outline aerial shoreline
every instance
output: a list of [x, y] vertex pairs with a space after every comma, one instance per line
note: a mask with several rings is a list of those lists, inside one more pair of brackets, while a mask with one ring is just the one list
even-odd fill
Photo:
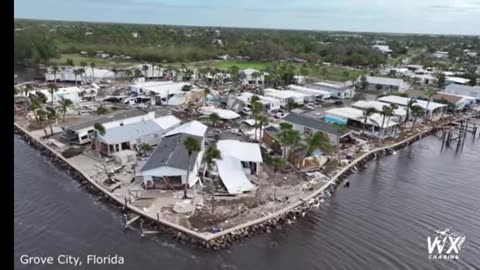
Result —
[[414, 135], [394, 144], [374, 149], [362, 155], [344, 167], [333, 176], [329, 181], [305, 197], [298, 200], [269, 215], [253, 220], [244, 223], [217, 233], [200, 233], [170, 222], [160, 219], [154, 217], [145, 213], [139, 208], [124, 202], [120, 199], [93, 180], [58, 153], [43, 142], [33, 136], [27, 131], [16, 123], [14, 123], [15, 134], [20, 135], [22, 139], [46, 156], [74, 179], [80, 182], [82, 186], [86, 187], [88, 191], [101, 195], [117, 208], [123, 208], [124, 214], [133, 213], [140, 216], [141, 220], [141, 226], [143, 229], [143, 222], [147, 226], [169, 234], [174, 238], [181, 241], [189, 241], [200, 246], [217, 250], [223, 249], [254, 234], [264, 232], [269, 232], [274, 229], [279, 228], [286, 224], [291, 224], [298, 218], [305, 216], [307, 212], [318, 206], [323, 197], [323, 192], [328, 189], [334, 189], [347, 177], [365, 166], [366, 163], [374, 159], [391, 154], [395, 151], [436, 132], [440, 126], [447, 125], [454, 121], [454, 120], [430, 128]]

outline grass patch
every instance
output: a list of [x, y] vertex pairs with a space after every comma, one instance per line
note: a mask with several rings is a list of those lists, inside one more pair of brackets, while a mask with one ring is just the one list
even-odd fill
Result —
[[325, 67], [321, 67], [315, 70], [311, 70], [310, 75], [317, 78], [322, 80], [335, 81], [343, 82], [352, 80], [356, 79], [362, 75], [367, 74], [367, 71], [360, 70], [356, 70], [342, 67], [333, 66], [327, 67], [326, 65]]

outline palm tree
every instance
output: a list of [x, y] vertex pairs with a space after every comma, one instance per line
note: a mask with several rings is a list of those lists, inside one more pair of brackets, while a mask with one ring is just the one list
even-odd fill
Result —
[[47, 107], [47, 119], [49, 124], [51, 135], [53, 135], [54, 134], [52, 125], [52, 121], [55, 121], [57, 118], [56, 110], [51, 107]]
[[[92, 138], [91, 136], [92, 144], [94, 146], [96, 153], [98, 157], [101, 157], [100, 151], [96, 144], [96, 142], [98, 135], [104, 136], [106, 132], [106, 128], [100, 123], [95, 123], [94, 126], [94, 130]], [[108, 176], [108, 171], [107, 174]]]
[[366, 108], [363, 112], [363, 124], [362, 135], [364, 134], [366, 129], [368, 118], [376, 112], [375, 108], [369, 107], [371, 108]]
[[[255, 101], [252, 105], [252, 111], [254, 118], [255, 122], [254, 126], [255, 128], [255, 140], [257, 140], [257, 128], [258, 124], [257, 121], [257, 117], [263, 110], [263, 106], [259, 101]], [[253, 96], [252, 99], [253, 101], [253, 97], [257, 97], [258, 98], [257, 96]]]
[[41, 102], [40, 102], [39, 98], [33, 98], [30, 105], [29, 110], [31, 110], [33, 113], [37, 122], [40, 122], [39, 115], [38, 117], [37, 111], [42, 108]]
[[142, 66], [142, 68], [145, 79], [147, 78], [147, 71], [149, 70], [149, 66], [145, 64]]
[[[205, 178], [205, 175], [207, 170], [210, 172], [215, 160], [222, 160], [221, 153], [216, 147], [212, 145], [207, 150], [205, 154], [204, 161], [206, 166], [205, 167], [203, 174], [203, 178]], [[212, 212], [213, 214], [215, 207], [215, 198], [214, 196], [215, 188], [213, 184], [213, 181], [211, 180], [212, 181], [210, 185], [209, 190], [211, 194]]]
[[66, 113], [68, 109], [68, 108], [72, 106], [73, 104], [73, 102], [69, 99], [67, 99], [62, 96], [59, 102], [60, 106], [59, 111], [63, 114], [62, 121], [63, 123], [65, 120]]
[[183, 198], [185, 199], [189, 198], [187, 196], [187, 191], [189, 182], [190, 170], [191, 158], [193, 153], [196, 152], [200, 152], [201, 150], [201, 146], [199, 141], [193, 137], [189, 137], [185, 139], [184, 144], [184, 145], [187, 150], [188, 154], [188, 158], [187, 173], [186, 182], [184, 186], [184, 194]]
[[285, 164], [284, 160], [278, 157], [273, 157], [271, 161], [271, 164], [273, 168], [273, 179], [274, 183], [273, 184], [274, 192], [273, 194], [275, 202], [276, 202], [276, 179], [278, 178], [276, 178], [278, 170], [280, 170]]
[[130, 69], [126, 69], [128, 70], [125, 70], [124, 75], [125, 73], [125, 77], [128, 82], [131, 80], [132, 75], [132, 71]]
[[57, 79], [56, 76], [59, 71], [59, 67], [56, 65], [55, 65], [51, 67], [52, 72], [54, 76], [54, 82], [55, 84]]
[[80, 70], [75, 69], [74, 71], [73, 69], [73, 73], [75, 78], [75, 86], [77, 86], [77, 76], [80, 75]]
[[307, 155], [313, 155], [314, 151], [320, 148], [322, 139], [319, 133], [313, 133], [315, 134], [310, 134], [305, 140], [307, 144]]
[[136, 69], [135, 68], [133, 77], [135, 78], [139, 78], [143, 76], [142, 71], [140, 69]]
[[152, 67], [151, 76], [152, 80], [154, 77], [154, 72], [156, 65], [155, 63], [152, 63], [151, 66]]
[[383, 106], [382, 109], [382, 114], [384, 118], [382, 121], [382, 129], [383, 127], [382, 134], [382, 140], [385, 134], [383, 126], [385, 117], [387, 117], [387, 128], [389, 128], [389, 125], [391, 117], [394, 115], [394, 109], [390, 106]]
[[260, 114], [255, 117], [255, 121], [256, 121], [259, 132], [260, 138], [258, 139], [259, 145], [261, 144], [262, 140], [262, 134], [263, 127], [265, 127], [269, 123], [268, 119], [265, 115], [261, 114]]
[[429, 98], [428, 99], [425, 110], [426, 110], [427, 114], [427, 120], [429, 116], [428, 111], [428, 107], [431, 100], [434, 94], [435, 96], [436, 92], [436, 91], [431, 88], [427, 88], [425, 91], [425, 95]]
[[280, 143], [281, 143], [283, 147], [284, 155], [285, 160], [287, 160], [290, 147], [297, 145], [300, 141], [301, 137], [300, 138], [300, 134], [297, 130], [293, 129], [293, 126], [289, 123], [284, 122], [280, 123]]
[[412, 108], [412, 107], [416, 106], [416, 100], [413, 98], [411, 98], [408, 102], [406, 106], [406, 116], [404, 121], [404, 125], [406, 125], [406, 124], [409, 119], [409, 115]]
[[209, 119], [213, 127], [217, 126], [216, 125], [216, 123], [217, 123], [221, 120], [220, 116], [216, 113], [213, 113], [209, 115]]
[[47, 117], [48, 113], [44, 110], [42, 109], [38, 109], [36, 113], [38, 118], [37, 118], [39, 123], [42, 127], [44, 131], [46, 137], [47, 135], [48, 137], [47, 129], [46, 131], [45, 124], [46, 120], [47, 122]]
[[231, 79], [235, 86], [236, 86], [239, 80], [239, 71], [240, 71], [239, 67], [235, 66], [231, 66], [229, 69], [229, 72]]
[[86, 72], [84, 68], [79, 68], [81, 69], [78, 69], [79, 74], [81, 78], [82, 83], [86, 82], [83, 80], [85, 79], [84, 74], [86, 77]]
[[54, 96], [55, 92], [59, 91], [58, 90], [58, 87], [54, 84], [49, 84], [48, 87], [48, 91], [51, 95], [51, 103], [53, 107], [54, 101]]
[[90, 65], [91, 71], [92, 69], [92, 82], [96, 81], [95, 80], [94, 72], [95, 66], [96, 66], [94, 62], [91, 62]]
[[27, 98], [29, 93], [29, 92], [33, 90], [33, 86], [31, 84], [27, 84], [26, 86], [25, 84], [24, 90], [23, 88], [24, 94]]
[[139, 147], [140, 151], [144, 154], [146, 154], [154, 150], [153, 146], [147, 143], [143, 143], [139, 145]]
[[413, 130], [413, 129], [418, 118], [419, 117], [423, 116], [424, 112], [423, 108], [417, 105], [414, 105], [411, 109], [411, 113], [414, 118], [412, 124], [411, 130]]
[[255, 86], [257, 83], [257, 78], [259, 78], [261, 76], [259, 72], [253, 72], [251, 75], [252, 78], [255, 82]]

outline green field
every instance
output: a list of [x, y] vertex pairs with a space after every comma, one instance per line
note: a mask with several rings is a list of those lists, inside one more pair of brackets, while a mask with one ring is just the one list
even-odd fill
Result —
[[338, 81], [342, 82], [351, 80], [356, 79], [362, 75], [366, 74], [368, 71], [359, 70], [355, 70], [342, 67], [332, 66], [327, 66], [314, 69], [310, 69], [310, 76], [320, 79], [324, 80], [333, 81]]

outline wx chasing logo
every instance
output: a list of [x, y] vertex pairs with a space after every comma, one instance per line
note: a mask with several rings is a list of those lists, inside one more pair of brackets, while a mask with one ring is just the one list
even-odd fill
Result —
[[449, 227], [443, 231], [435, 230], [436, 236], [432, 238], [433, 237], [428, 237], [427, 240], [428, 247], [429, 259], [436, 260], [458, 260], [460, 251], [463, 244], [466, 238], [464, 234], [452, 231]]

